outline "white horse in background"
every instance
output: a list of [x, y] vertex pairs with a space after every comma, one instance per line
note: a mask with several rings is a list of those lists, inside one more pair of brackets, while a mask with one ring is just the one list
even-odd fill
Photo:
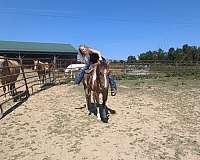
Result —
[[81, 69], [85, 67], [85, 64], [70, 64], [65, 70], [65, 76], [70, 76], [71, 78], [75, 78], [75, 74]]

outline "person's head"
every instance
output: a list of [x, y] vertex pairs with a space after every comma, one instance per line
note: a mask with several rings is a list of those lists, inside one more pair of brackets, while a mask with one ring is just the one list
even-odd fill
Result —
[[83, 56], [87, 54], [88, 50], [88, 47], [86, 45], [82, 44], [79, 46], [79, 50], [80, 52]]

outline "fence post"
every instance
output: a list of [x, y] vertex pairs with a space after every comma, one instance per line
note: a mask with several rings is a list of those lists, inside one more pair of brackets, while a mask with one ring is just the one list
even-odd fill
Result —
[[25, 83], [26, 89], [26, 97], [28, 98], [30, 95], [27, 83], [26, 78], [24, 71], [24, 66], [23, 65], [22, 58], [19, 56], [20, 63], [23, 77]]
[[54, 55], [53, 63], [54, 67], [53, 74], [53, 82], [57, 81], [56, 80], [55, 74], [56, 66], [56, 56]]

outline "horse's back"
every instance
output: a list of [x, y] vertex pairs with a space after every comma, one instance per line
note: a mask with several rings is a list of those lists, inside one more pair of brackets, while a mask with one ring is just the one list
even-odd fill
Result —
[[20, 73], [20, 65], [17, 61], [13, 60], [8, 60], [8, 65], [10, 72], [10, 76], [11, 74], [10, 79], [12, 81], [18, 80], [17, 79]]
[[16, 73], [20, 73], [20, 65], [17, 61], [11, 60], [10, 59], [8, 64], [10, 68], [10, 70], [11, 70]]

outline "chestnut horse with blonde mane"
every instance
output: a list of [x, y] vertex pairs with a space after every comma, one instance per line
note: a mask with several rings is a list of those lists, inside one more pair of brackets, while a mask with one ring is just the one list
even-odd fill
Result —
[[50, 75], [51, 73], [54, 69], [54, 65], [50, 63], [44, 63], [38, 60], [34, 60], [34, 70], [37, 71], [38, 77], [38, 79], [40, 87], [41, 87], [43, 86], [41, 85], [46, 83], [46, 75], [48, 74], [50, 81], [51, 83], [51, 75]]
[[13, 96], [16, 94], [16, 90], [15, 85], [17, 79], [20, 73], [20, 65], [17, 61], [8, 59], [8, 58], [1, 56], [0, 57], [0, 80], [3, 86], [3, 90], [5, 95], [4, 95], [6, 98], [6, 84], [8, 88], [8, 90], [10, 95]]
[[[83, 84], [84, 86], [85, 93], [87, 104], [88, 109], [90, 112], [91, 102], [91, 98], [93, 95], [93, 100], [95, 105], [97, 108], [97, 119], [100, 120], [101, 120], [106, 123], [108, 122], [108, 118], [106, 112], [106, 104], [108, 97], [109, 82], [108, 78], [109, 70], [108, 65], [109, 67], [109, 62], [97, 62], [99, 63], [92, 64], [90, 67], [89, 71], [86, 71], [86, 73], [84, 76]], [[99, 111], [100, 105], [100, 96], [102, 93], [102, 100], [103, 102], [101, 106], [103, 107], [102, 113], [100, 117], [100, 109]]]

